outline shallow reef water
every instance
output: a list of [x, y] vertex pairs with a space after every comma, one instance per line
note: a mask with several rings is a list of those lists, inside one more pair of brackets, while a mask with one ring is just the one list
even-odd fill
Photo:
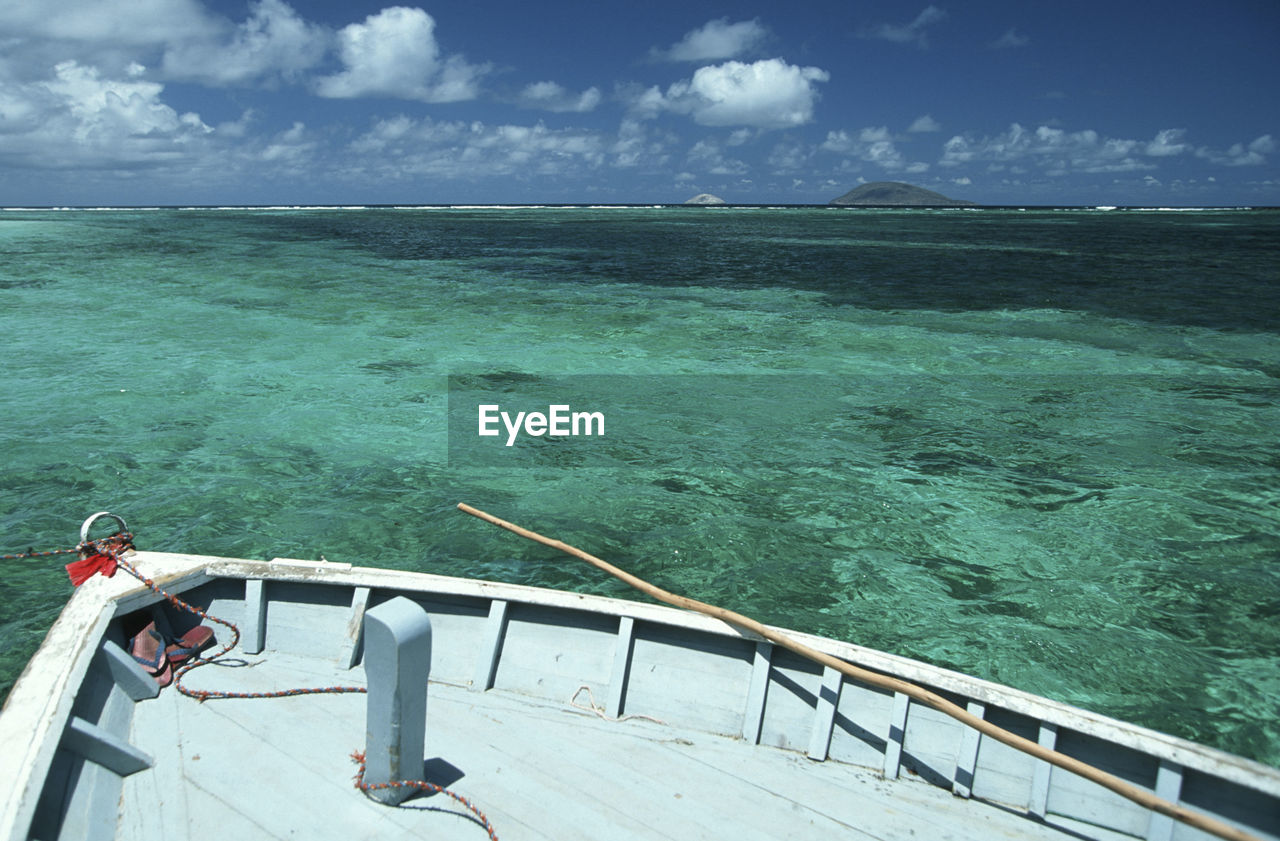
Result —
[[[622, 583], [454, 511], [460, 500], [599, 554], [667, 588], [775, 623], [916, 657], [1280, 765], [1280, 296], [1280, 212], [905, 211], [724, 208], [361, 209], [357, 210], [0, 211], [1, 553], [71, 546], [84, 515], [107, 508], [128, 518], [142, 548], [259, 558], [308, 556], [633, 597]], [[7, 692], [71, 591], [56, 560], [7, 560], [0, 581], [0, 691]], [[546, 415], [554, 405], [601, 415], [603, 428], [590, 435], [479, 434], [478, 405]]]

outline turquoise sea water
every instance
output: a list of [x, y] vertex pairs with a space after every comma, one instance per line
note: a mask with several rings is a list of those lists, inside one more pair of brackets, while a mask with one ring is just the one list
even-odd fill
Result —
[[[475, 576], [631, 597], [631, 591], [579, 563], [453, 511], [460, 500], [594, 552], [667, 588], [784, 625], [917, 657], [1280, 765], [1280, 212], [892, 211], [805, 209], [530, 209], [202, 210], [0, 212], [0, 493], [1, 553], [73, 545], [81, 518], [103, 508], [125, 515], [143, 548], [262, 558], [302, 557]], [[0, 583], [0, 691], [7, 691], [71, 591], [58, 559], [5, 561]], [[528, 411], [563, 402], [604, 416], [604, 436], [504, 439], [476, 435], [479, 402]]]

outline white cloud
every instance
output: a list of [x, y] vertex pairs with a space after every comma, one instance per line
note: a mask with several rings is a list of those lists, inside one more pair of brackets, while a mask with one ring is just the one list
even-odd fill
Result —
[[627, 169], [664, 167], [670, 159], [669, 149], [677, 140], [671, 135], [661, 136], [651, 131], [646, 124], [636, 119], [624, 119], [620, 125], [616, 139], [609, 148], [613, 165]]
[[55, 67], [52, 79], [6, 86], [0, 98], [0, 160], [36, 168], [126, 168], [169, 165], [192, 160], [212, 130], [194, 113], [179, 113], [160, 99], [164, 86], [139, 79], [145, 68], [133, 64], [126, 78], [104, 78], [98, 69], [66, 60]]
[[722, 60], [740, 56], [756, 48], [768, 36], [768, 30], [757, 20], [729, 23], [728, 17], [710, 21], [700, 28], [687, 32], [682, 40], [664, 50], [653, 49], [652, 54], [654, 58], [672, 61], [684, 61], [693, 62]]
[[247, 136], [249, 128], [255, 117], [255, 112], [251, 109], [246, 109], [239, 119], [218, 124], [215, 128], [215, 132], [221, 137], [234, 138], [242, 138]]
[[380, 121], [349, 145], [351, 165], [347, 176], [390, 182], [405, 177], [466, 178], [508, 176], [520, 178], [536, 176], [573, 176], [598, 167], [605, 161], [608, 140], [597, 132], [575, 129], [550, 129], [541, 123], [530, 126], [485, 124], [480, 122], [417, 120], [404, 115]]
[[206, 11], [197, 0], [60, 0], [55, 4], [15, 0], [0, 0], [0, 88], [45, 80], [57, 64], [71, 60], [84, 67], [95, 67], [107, 77], [125, 77], [129, 66], [140, 61], [151, 63], [167, 44], [182, 40], [214, 37], [226, 23]]
[[771, 151], [767, 159], [769, 165], [775, 173], [793, 173], [801, 171], [808, 162], [810, 157], [809, 151], [799, 143], [786, 142], [776, 144]]
[[628, 112], [631, 117], [638, 119], [652, 119], [656, 117], [666, 109], [667, 103], [661, 88], [655, 85], [647, 88], [633, 84], [616, 86], [616, 96], [627, 103]]
[[926, 114], [916, 119], [908, 129], [909, 132], [916, 133], [927, 133], [940, 131], [943, 126], [929, 115]]
[[[1103, 137], [1093, 130], [1070, 132], [1047, 126], [1041, 126], [1031, 132], [1015, 122], [1007, 131], [997, 136], [978, 139], [957, 135], [944, 143], [940, 166], [954, 166], [982, 160], [996, 166], [1008, 165], [1018, 160], [1037, 164], [1046, 175], [1057, 176], [1073, 172], [1099, 173], [1104, 172], [1124, 172], [1153, 169], [1155, 165], [1141, 159], [1152, 145], [1142, 141]], [[1157, 135], [1155, 148], [1162, 149], [1161, 135]], [[1173, 136], [1165, 134], [1163, 144], [1173, 140]]]
[[225, 37], [208, 37], [182, 39], [169, 47], [164, 53], [163, 70], [169, 78], [199, 81], [215, 85], [239, 85], [277, 74], [287, 79], [294, 79], [320, 62], [329, 46], [331, 35], [322, 27], [306, 22], [283, 0], [259, 0], [250, 6], [250, 16]]
[[864, 30], [863, 37], [875, 38], [898, 43], [914, 43], [921, 48], [928, 48], [926, 28], [947, 18], [946, 12], [930, 4], [910, 23], [898, 25], [883, 23]]
[[602, 99], [599, 89], [593, 86], [580, 94], [574, 94], [555, 82], [544, 81], [528, 85], [521, 92], [517, 101], [523, 107], [540, 109], [556, 112], [569, 112], [582, 113], [594, 110]]
[[865, 127], [855, 134], [842, 130], [828, 132], [826, 139], [821, 145], [821, 149], [844, 156], [847, 170], [850, 159], [873, 164], [887, 171], [915, 173], [927, 171], [929, 164], [921, 162], [908, 162], [904, 154], [896, 147], [895, 142], [887, 127]]
[[711, 126], [750, 126], [760, 128], [785, 128], [799, 126], [812, 120], [815, 101], [819, 97], [814, 83], [829, 81], [828, 72], [815, 67], [798, 67], [775, 58], [747, 64], [735, 61], [699, 68], [691, 79], [673, 83], [664, 95], [652, 87], [636, 100], [633, 108], [638, 112], [651, 114], [661, 109], [689, 115], [699, 124]]
[[705, 139], [697, 142], [687, 153], [686, 162], [689, 167], [712, 175], [744, 175], [750, 170], [743, 161], [725, 156], [717, 143]]
[[648, 141], [643, 124], [636, 120], [624, 120], [620, 127], [617, 139], [610, 148], [615, 165], [626, 168], [634, 167], [640, 162], [644, 154]]
[[200, 37], [218, 25], [197, 0], [59, 0], [56, 9], [45, 3], [8, 0], [0, 4], [0, 29], [7, 38], [28, 38], [85, 44], [106, 43], [127, 46], [153, 45], [189, 37]]
[[308, 173], [318, 149], [319, 143], [306, 128], [302, 122], [294, 122], [290, 129], [279, 132], [259, 148], [246, 150], [249, 156], [257, 161], [268, 165], [273, 176], [289, 176], [302, 177]]
[[435, 22], [426, 12], [416, 8], [390, 7], [366, 18], [365, 22], [348, 25], [338, 32], [339, 51], [346, 70], [317, 80], [316, 90], [321, 96], [337, 98], [376, 96], [432, 102], [447, 102], [473, 99], [478, 94], [480, 79], [491, 70], [489, 65], [471, 65], [458, 55], [442, 57], [435, 36]]
[[975, 146], [976, 144], [960, 135], [955, 135], [943, 144], [943, 155], [939, 163], [945, 166], [952, 166], [969, 163], [975, 160], [981, 152]]
[[1016, 29], [1011, 27], [1001, 37], [990, 43], [990, 47], [998, 49], [1023, 47], [1030, 43], [1030, 39], [1026, 36], [1019, 34]]
[[1231, 166], [1247, 166], [1262, 165], [1267, 161], [1265, 156], [1275, 151], [1277, 145], [1269, 133], [1259, 137], [1247, 145], [1240, 143], [1234, 144], [1223, 153], [1206, 147], [1202, 147], [1196, 150], [1196, 155], [1206, 159], [1213, 163]]
[[1160, 131], [1153, 140], [1147, 143], [1144, 151], [1148, 156], [1163, 157], [1180, 154], [1190, 149], [1189, 145], [1181, 142], [1182, 138], [1185, 134], [1185, 129], [1166, 129]]

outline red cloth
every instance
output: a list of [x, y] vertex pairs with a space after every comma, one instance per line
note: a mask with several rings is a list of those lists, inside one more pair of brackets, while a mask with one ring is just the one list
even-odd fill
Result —
[[78, 586], [95, 574], [100, 573], [106, 577], [112, 577], [118, 566], [116, 556], [112, 554], [98, 553], [65, 565], [68, 574], [73, 585]]

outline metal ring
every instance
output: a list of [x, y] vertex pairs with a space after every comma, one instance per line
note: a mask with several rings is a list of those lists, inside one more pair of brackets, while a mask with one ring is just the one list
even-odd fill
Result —
[[114, 519], [119, 525], [119, 531], [125, 533], [129, 532], [123, 517], [104, 511], [96, 513], [85, 520], [81, 528], [80, 537], [81, 544], [88, 542], [89, 538], [89, 532], [92, 525], [97, 520], [105, 517]]

